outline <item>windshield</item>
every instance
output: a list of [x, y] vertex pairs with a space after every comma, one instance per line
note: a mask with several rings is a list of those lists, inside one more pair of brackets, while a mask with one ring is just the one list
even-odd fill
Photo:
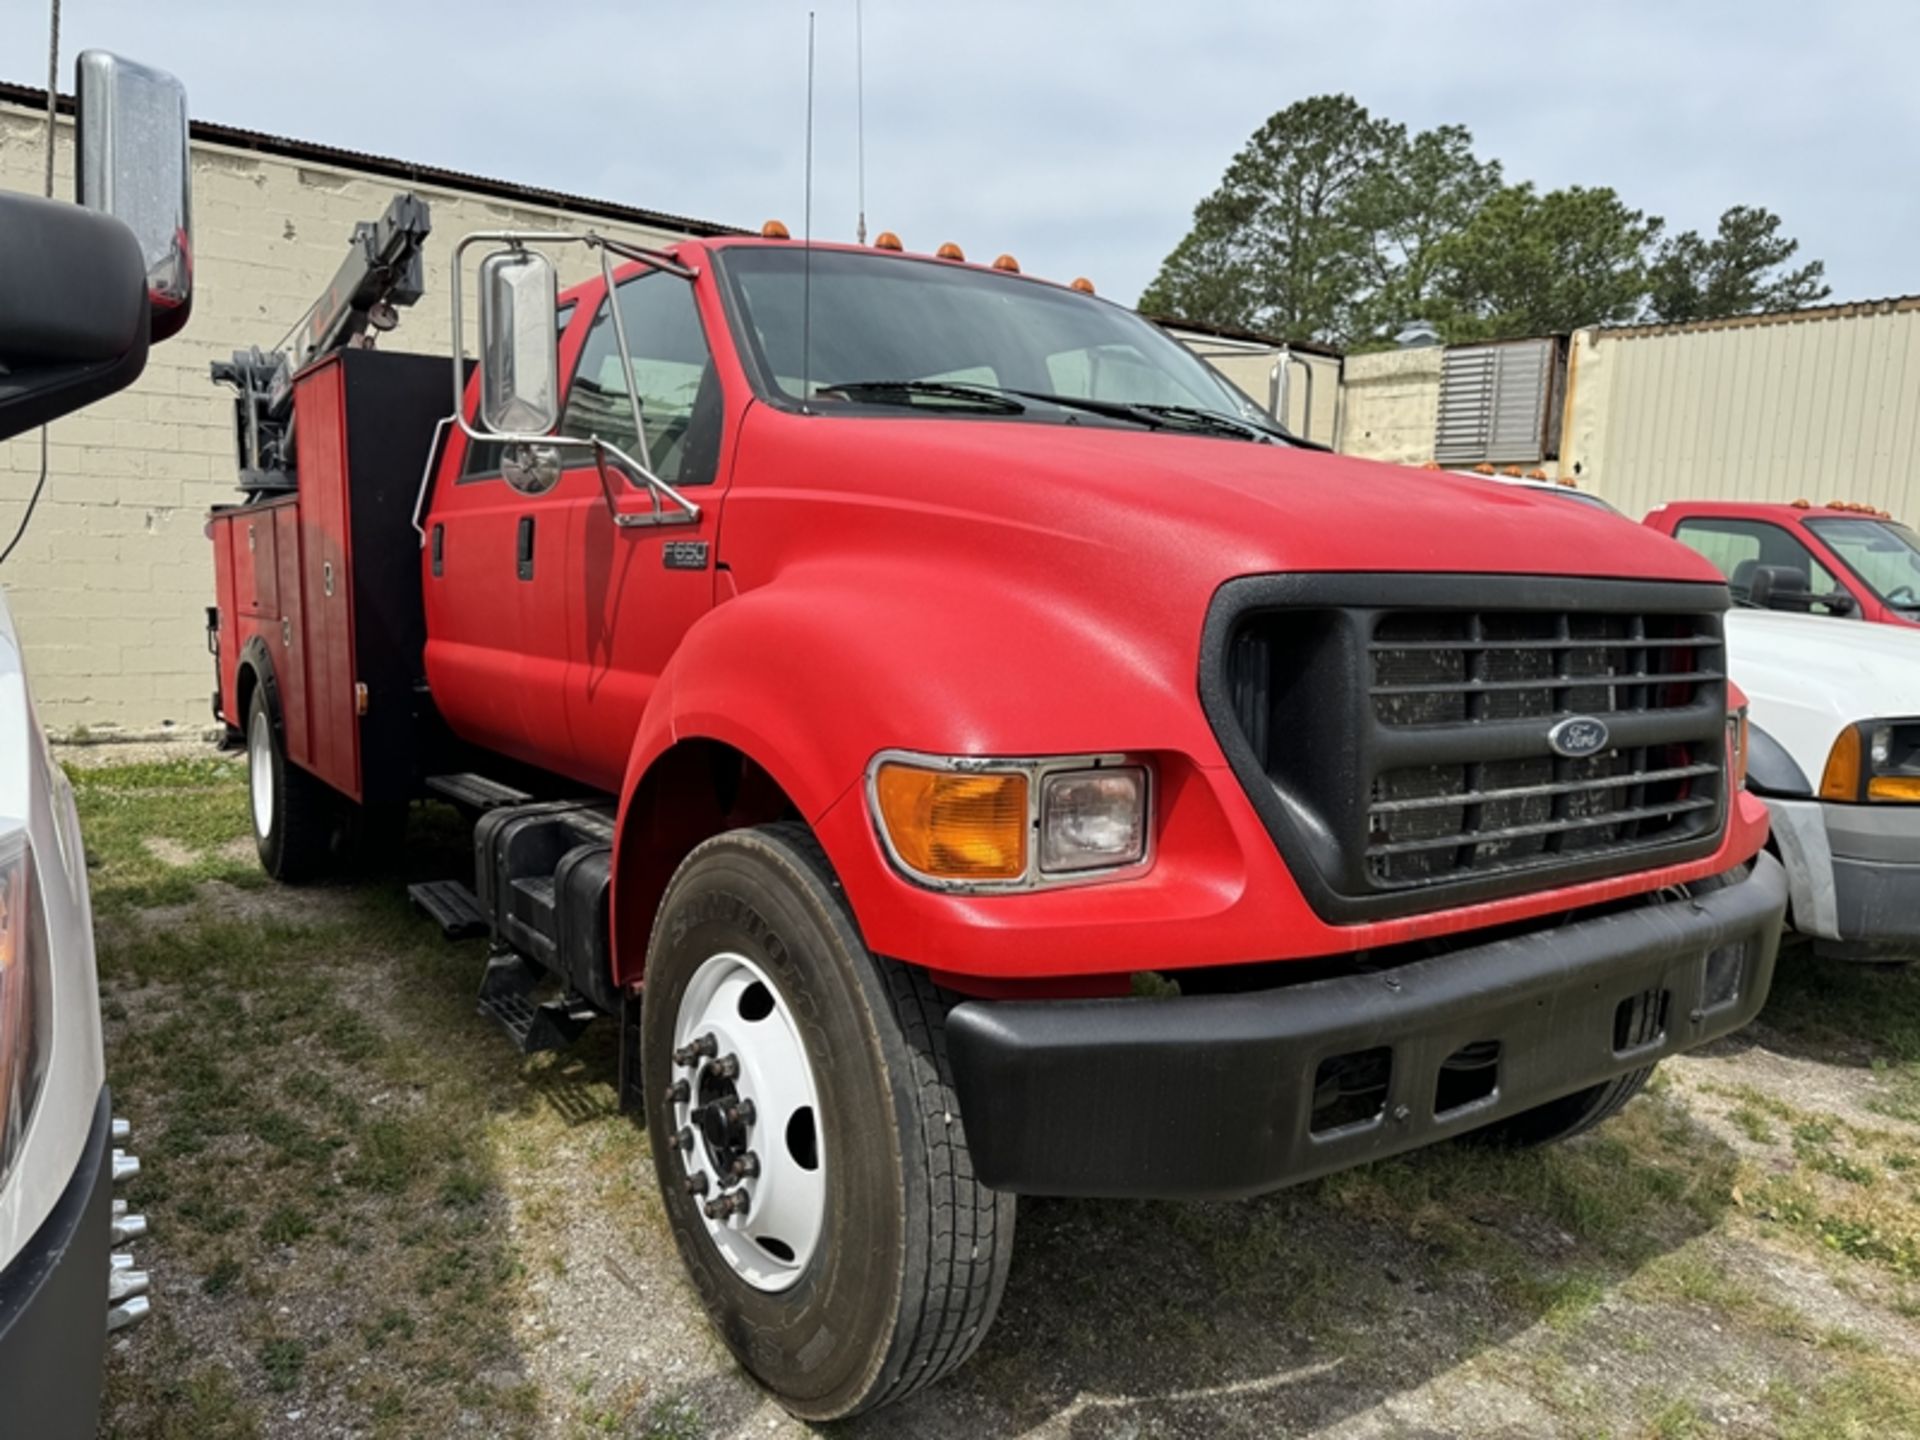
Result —
[[[790, 400], [841, 406], [885, 400], [912, 408], [993, 418], [1101, 419], [1101, 411], [1048, 407], [1046, 397], [1132, 407], [1171, 406], [1272, 425], [1271, 419], [1189, 351], [1127, 309], [1082, 294], [946, 262], [818, 249], [812, 255], [810, 323], [803, 318], [805, 251], [795, 248], [730, 248], [719, 253], [736, 314], [761, 385]], [[968, 403], [968, 385], [1040, 402], [1040, 407]], [[811, 358], [802, 358], [809, 328]], [[1125, 421], [1123, 410], [1104, 417]]]
[[1884, 603], [1901, 610], [1920, 610], [1920, 540], [1911, 529], [1897, 522], [1863, 518], [1809, 520], [1805, 522]]

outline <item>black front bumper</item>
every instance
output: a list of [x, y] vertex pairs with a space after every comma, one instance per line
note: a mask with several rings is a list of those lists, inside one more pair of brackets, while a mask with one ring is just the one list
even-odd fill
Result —
[[[1259, 1193], [1449, 1137], [1643, 1067], [1734, 1030], [1760, 1011], [1770, 984], [1788, 888], [1779, 864], [1763, 853], [1746, 876], [1695, 898], [1648, 904], [1376, 971], [1248, 993], [1156, 999], [960, 1003], [947, 1018], [947, 1042], [975, 1172], [990, 1187], [1027, 1194], [1135, 1197], [1226, 1197]], [[1385, 1072], [1376, 1112], [1358, 1119], [1326, 1106], [1332, 1082], [1356, 1058]], [[1463, 1073], [1474, 1098], [1456, 1104]]]
[[0, 1435], [47, 1440], [96, 1435], [106, 1334], [112, 1197], [110, 1096], [103, 1086], [78, 1167], [46, 1220], [0, 1276]]

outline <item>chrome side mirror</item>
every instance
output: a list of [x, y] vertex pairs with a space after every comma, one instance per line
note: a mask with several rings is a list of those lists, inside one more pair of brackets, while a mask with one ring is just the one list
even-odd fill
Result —
[[76, 63], [77, 197], [81, 205], [115, 216], [133, 230], [145, 265], [151, 342], [159, 342], [180, 331], [190, 316], [193, 287], [193, 250], [191, 238], [191, 172], [186, 91], [176, 77], [99, 50], [82, 51]]
[[481, 381], [478, 419], [485, 429], [504, 435], [543, 435], [553, 430], [560, 417], [556, 271], [551, 260], [538, 252], [516, 248], [491, 253], [479, 264]]

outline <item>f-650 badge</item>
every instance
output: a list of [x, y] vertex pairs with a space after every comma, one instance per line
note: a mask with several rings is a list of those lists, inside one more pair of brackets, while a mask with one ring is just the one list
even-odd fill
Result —
[[668, 541], [663, 548], [663, 563], [665, 568], [671, 570], [703, 570], [707, 568], [709, 553], [709, 541]]
[[1583, 716], [1571, 716], [1559, 722], [1547, 734], [1548, 743], [1557, 754], [1569, 758], [1584, 758], [1598, 753], [1606, 747], [1610, 738], [1608, 728], [1605, 723], [1595, 718]]

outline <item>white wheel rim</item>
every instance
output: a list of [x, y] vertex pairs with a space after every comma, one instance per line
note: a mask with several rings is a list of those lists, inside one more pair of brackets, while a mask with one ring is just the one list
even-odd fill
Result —
[[264, 839], [270, 833], [273, 811], [273, 777], [270, 720], [263, 716], [256, 721], [249, 739], [249, 782], [253, 819], [257, 837]]
[[[682, 996], [674, 1028], [672, 1139], [682, 1172], [667, 1182], [687, 1185], [710, 1239], [735, 1273], [756, 1289], [776, 1293], [791, 1286], [805, 1271], [819, 1241], [826, 1207], [825, 1135], [817, 1088], [798, 1028], [780, 991], [755, 963], [729, 951], [703, 961]], [[751, 1105], [751, 1123], [724, 1123], [727, 1106]], [[755, 1169], [736, 1176], [728, 1161], [749, 1152]], [[717, 1201], [722, 1211], [744, 1203], [744, 1213], [713, 1213]], [[714, 1144], [715, 1132], [725, 1130], [721, 1145]], [[738, 1071], [728, 1078], [728, 1056]]]

